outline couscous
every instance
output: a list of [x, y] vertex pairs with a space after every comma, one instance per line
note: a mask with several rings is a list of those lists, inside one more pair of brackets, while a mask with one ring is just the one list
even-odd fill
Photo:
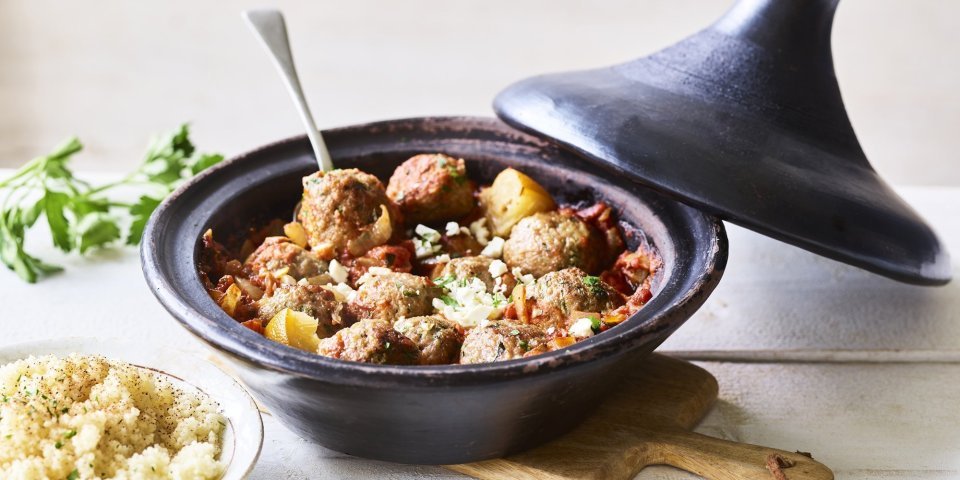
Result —
[[0, 366], [0, 479], [214, 479], [220, 476], [224, 467], [218, 459], [226, 421], [215, 402], [200, 392], [186, 390], [175, 385], [166, 377], [142, 368], [96, 356], [71, 355], [63, 358], [48, 356], [29, 358]]

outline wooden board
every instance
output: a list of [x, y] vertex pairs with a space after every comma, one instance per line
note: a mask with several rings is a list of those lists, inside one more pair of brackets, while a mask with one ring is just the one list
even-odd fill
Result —
[[447, 467], [453, 470], [484, 480], [533, 479], [631, 479], [646, 466], [658, 464], [670, 465], [712, 479], [748, 479], [831, 480], [834, 474], [827, 467], [802, 454], [722, 440], [695, 433], [690, 431], [708, 411], [717, 398], [718, 386], [713, 376], [705, 370], [687, 362], [660, 355], [653, 355], [624, 381], [621, 389], [603, 404], [597, 413], [569, 434], [538, 448], [506, 458]]

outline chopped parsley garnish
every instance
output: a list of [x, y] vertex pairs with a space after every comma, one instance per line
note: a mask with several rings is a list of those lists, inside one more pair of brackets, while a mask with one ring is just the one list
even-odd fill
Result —
[[510, 331], [510, 335], [512, 336], [516, 336], [520, 334], [520, 332], [518, 329], [514, 329]]
[[456, 307], [460, 305], [459, 304], [456, 300], [451, 297], [447, 295], [443, 295], [439, 297], [442, 302], [447, 305], [452, 307]]
[[71, 430], [64, 434], [64, 438], [69, 439], [75, 436], [76, 436], [77, 432], [76, 430]]
[[524, 340], [519, 342], [519, 346], [523, 349], [525, 350], [529, 350], [529, 345], [527, 341]]
[[604, 298], [607, 296], [607, 292], [603, 287], [602, 282], [600, 278], [596, 276], [585, 276], [582, 280], [584, 284], [590, 289], [591, 294], [597, 297]]
[[591, 327], [592, 329], [595, 333], [599, 333], [601, 325], [601, 321], [596, 315], [592, 315], [588, 317], [591, 323]]
[[62, 442], [58, 440], [55, 444], [55, 448], [57, 449], [61, 449], [63, 445], [63, 443]]
[[449, 165], [446, 167], [450, 175], [455, 181], [456, 183], [461, 184], [465, 183], [467, 181], [467, 177], [459, 172], [456, 167], [452, 165]]
[[448, 275], [434, 279], [434, 283], [438, 286], [449, 289], [449, 285], [456, 281], [455, 276], [451, 275]]
[[68, 473], [67, 480], [75, 480], [79, 479], [79, 473], [77, 469], [73, 469], [69, 474]]

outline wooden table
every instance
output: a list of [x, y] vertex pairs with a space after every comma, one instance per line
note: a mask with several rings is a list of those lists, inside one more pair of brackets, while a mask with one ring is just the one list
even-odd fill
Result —
[[[724, 279], [704, 307], [661, 347], [660, 352], [694, 360], [714, 374], [720, 382], [720, 401], [697, 430], [710, 435], [789, 450], [809, 451], [843, 479], [946, 479], [960, 476], [960, 280], [941, 288], [908, 287], [822, 258], [729, 224], [730, 260]], [[145, 337], [179, 348], [210, 352], [175, 323], [153, 298], [142, 279], [135, 249], [108, 250], [88, 259], [60, 257], [40, 241], [33, 250], [68, 267], [65, 273], [29, 286], [7, 271], [0, 272], [0, 313], [4, 316], [0, 345], [58, 336]], [[252, 479], [344, 478], [463, 478], [440, 467], [396, 465], [346, 456], [303, 441], [265, 415], [266, 443]], [[960, 255], [960, 188], [899, 188], [906, 199], [933, 224], [957, 259]], [[666, 467], [647, 468], [638, 479], [679, 479], [692, 477]], [[954, 275], [960, 278], [960, 262], [954, 260]], [[0, 170], [0, 179], [10, 173]]]

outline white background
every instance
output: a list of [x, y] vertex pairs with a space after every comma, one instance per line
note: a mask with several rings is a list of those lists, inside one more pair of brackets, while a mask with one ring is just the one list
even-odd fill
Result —
[[[194, 0], [63, 2], [51, 0], [1, 0], [0, 5], [0, 167], [14, 167], [48, 150], [69, 134], [78, 134], [88, 146], [87, 154], [78, 158], [78, 169], [118, 171], [134, 168], [149, 135], [188, 120], [193, 122], [199, 147], [231, 154], [301, 131], [295, 114], [271, 65], [238, 16], [240, 11], [266, 2], [241, 0], [199, 1]], [[492, 114], [490, 103], [495, 93], [513, 81], [537, 73], [606, 65], [653, 52], [710, 23], [732, 3], [726, 0], [610, 0], [595, 2], [565, 0], [377, 1], [272, 1], [287, 13], [296, 60], [321, 128], [379, 119], [438, 114]], [[960, 27], [960, 2], [944, 0], [844, 0], [837, 11], [834, 36], [835, 63], [841, 88], [864, 149], [879, 171], [893, 184], [960, 185]]]

